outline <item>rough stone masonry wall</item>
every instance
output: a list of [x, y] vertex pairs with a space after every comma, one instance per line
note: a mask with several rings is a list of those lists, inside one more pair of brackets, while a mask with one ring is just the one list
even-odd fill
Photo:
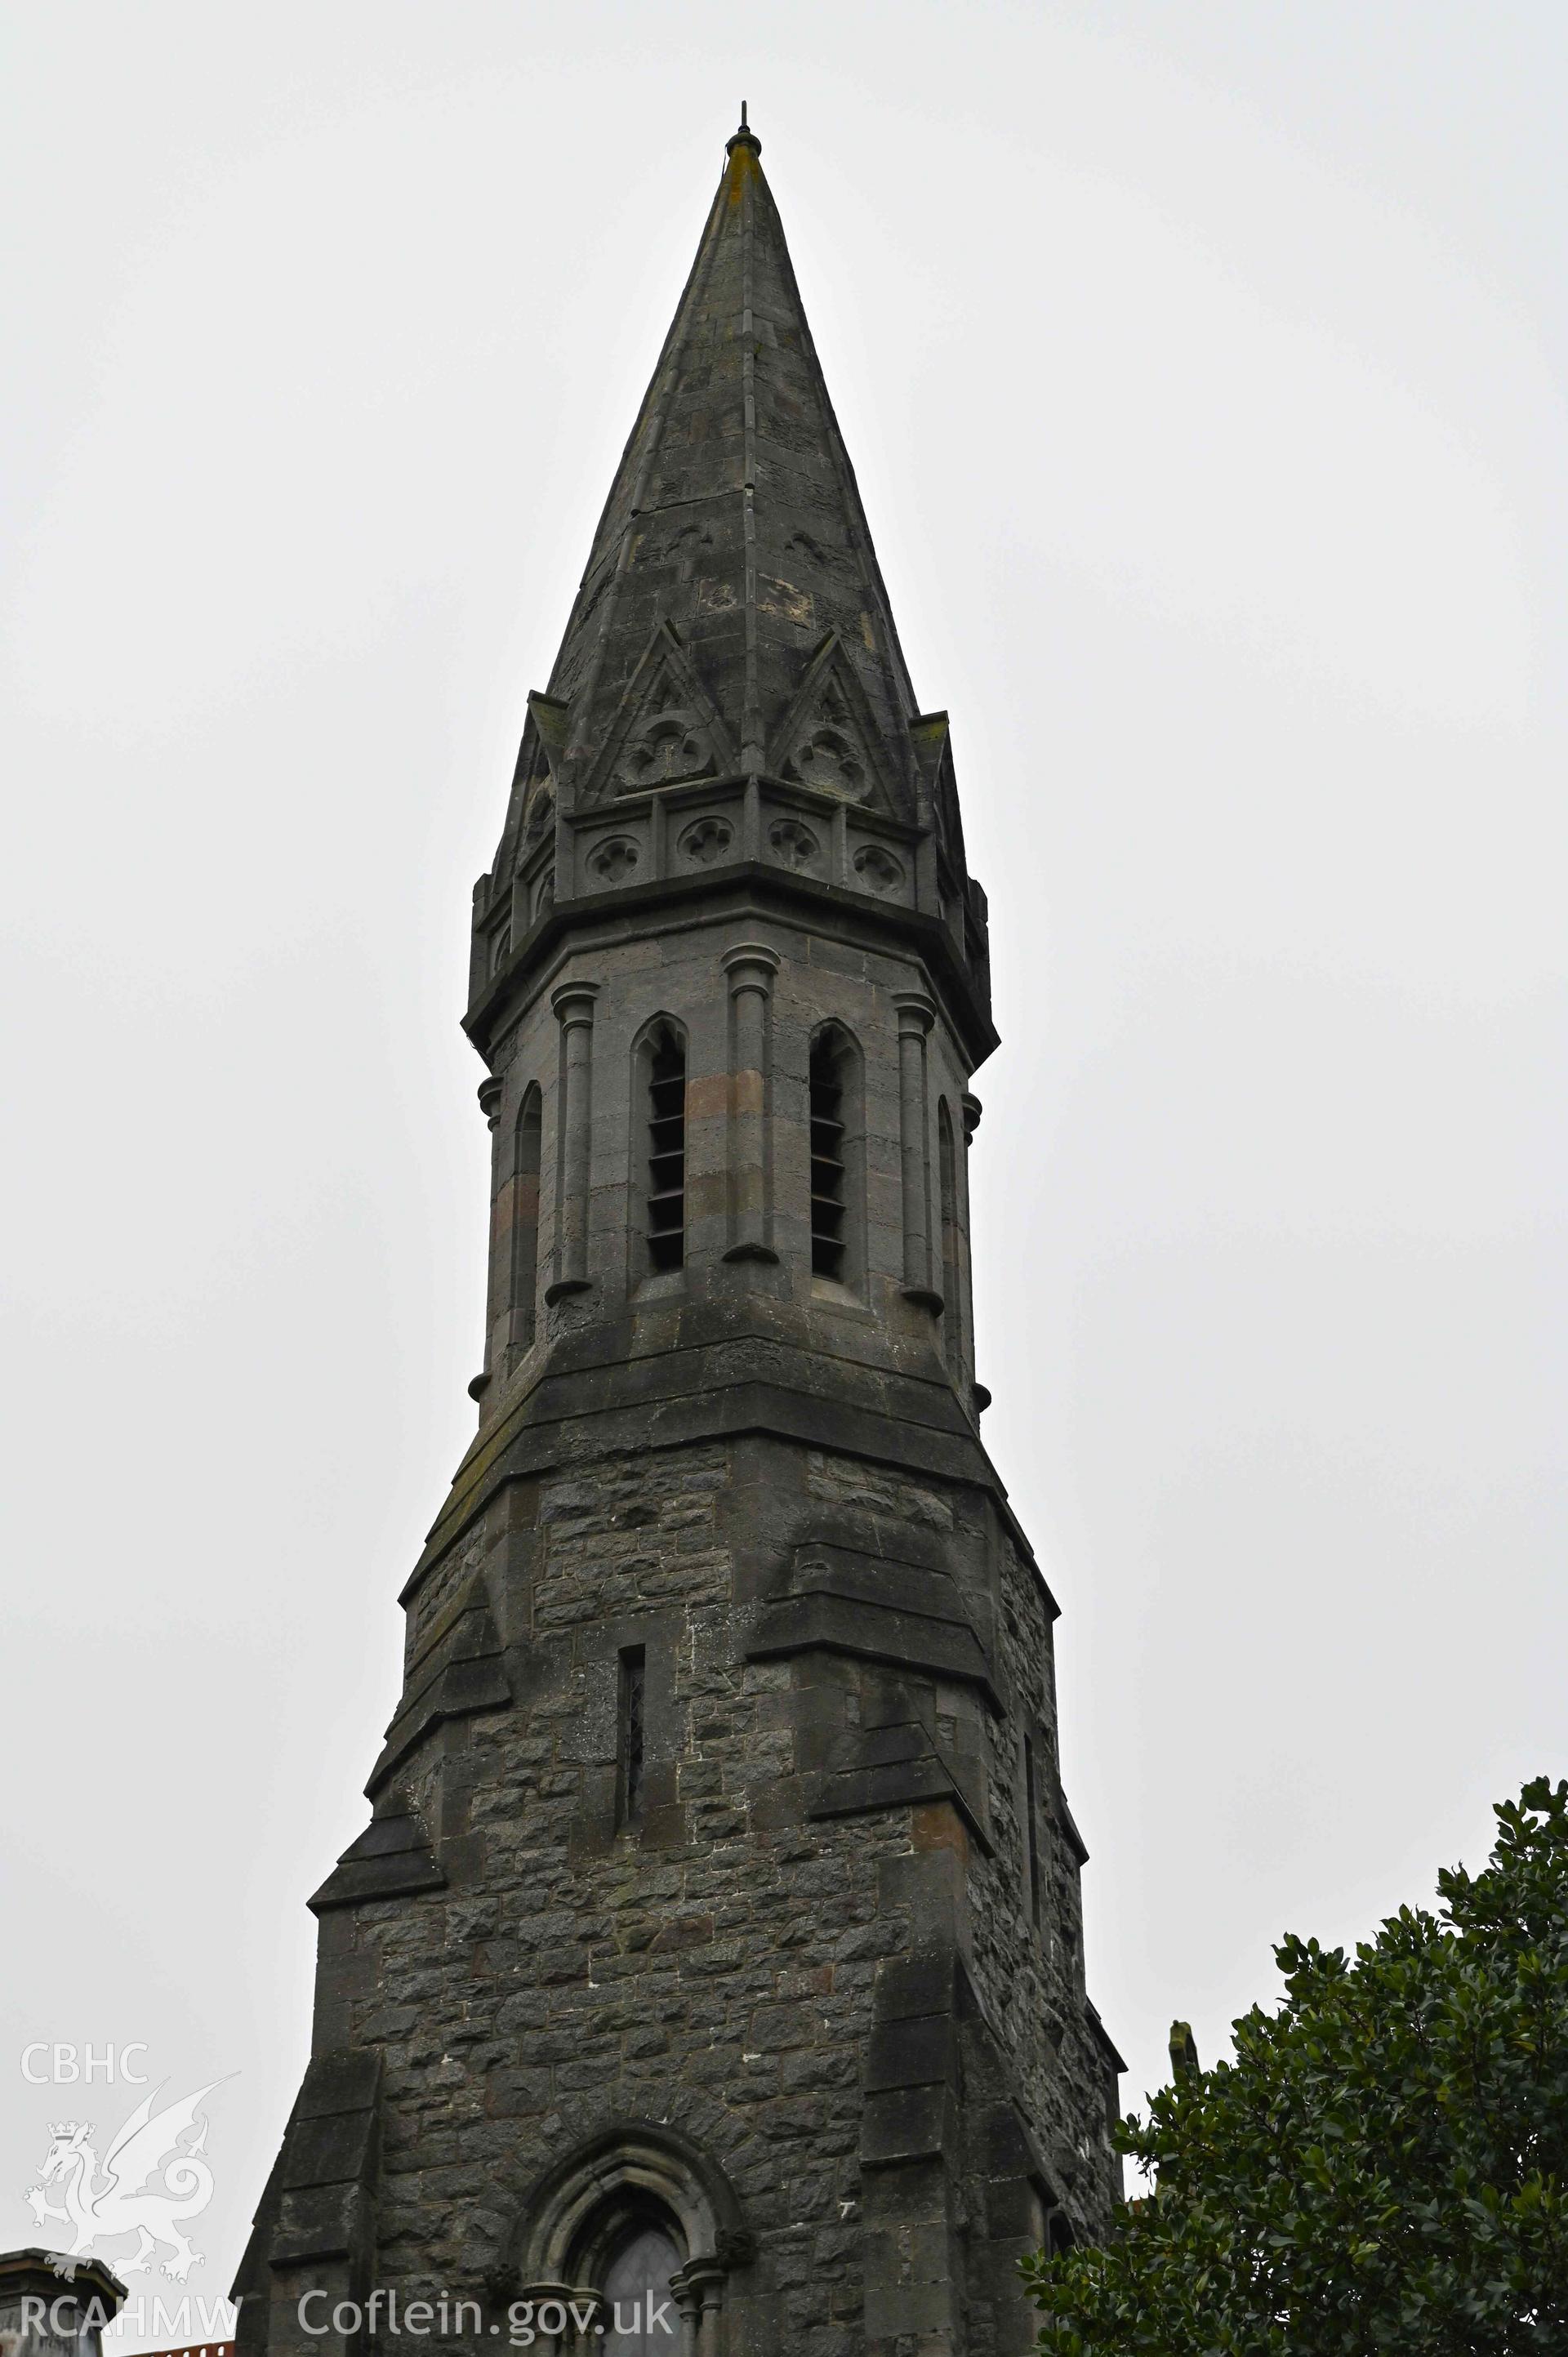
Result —
[[[364, 1909], [359, 1934], [375, 1954], [381, 1990], [355, 2010], [350, 2040], [385, 2048], [379, 2280], [476, 2290], [505, 2246], [531, 2183], [552, 2160], [618, 2118], [656, 2119], [684, 2128], [730, 2176], [761, 2245], [779, 2342], [822, 2357], [853, 2348], [862, 2294], [856, 2258], [860, 2084], [877, 1960], [907, 1944], [908, 1922], [886, 1909], [880, 1867], [909, 1847], [907, 1811], [883, 1821], [758, 1829], [753, 1820], [789, 1765], [792, 1675], [789, 1663], [738, 1663], [732, 1635], [730, 1565], [716, 1511], [728, 1477], [723, 1446], [615, 1458], [539, 1488], [533, 1603], [537, 1680], [517, 1711], [471, 1721], [462, 1768], [479, 1892]], [[603, 1747], [591, 1724], [606, 1625], [675, 1616], [658, 1765], [673, 1769], [670, 1846], [589, 1840], [583, 1821]], [[451, 1760], [424, 1761], [413, 1787], [428, 1818], [439, 1821]]]
[[[999, 1646], [1015, 1712], [991, 1724], [991, 1799], [996, 1854], [972, 1857], [971, 1900], [976, 1977], [986, 2008], [1018, 2071], [1032, 2125], [1079, 2238], [1098, 2239], [1121, 2190], [1121, 2166], [1111, 2146], [1112, 2089], [1104, 2050], [1090, 2027], [1085, 1988], [1079, 1865], [1061, 1800], [1050, 1615], [1037, 1574], [1004, 1534], [998, 1541], [1001, 1599]], [[1036, 1732], [1036, 1825], [1042, 1888], [1038, 1923], [1030, 1910], [1022, 1732], [1026, 1722]]]
[[[728, 2175], [760, 2247], [743, 2346], [839, 2357], [864, 2349], [868, 2241], [861, 2164], [865, 2063], [876, 2025], [877, 1969], [929, 1938], [899, 1898], [921, 1840], [919, 1812], [904, 1805], [843, 1819], [802, 1820], [795, 1781], [800, 1663], [745, 1661], [734, 1534], [756, 1534], [742, 1442], [714, 1441], [599, 1458], [511, 1490], [431, 1573], [411, 1606], [413, 1648], [480, 1566], [515, 1668], [516, 1705], [443, 1727], [419, 1748], [400, 1782], [435, 1836], [452, 1889], [355, 1909], [350, 1996], [333, 2040], [384, 2054], [376, 2279], [413, 2296], [443, 2289], [476, 2297], [512, 2245], [530, 2188], [551, 2164], [614, 2123], [640, 2118], [682, 2128]], [[1004, 1718], [993, 1729], [991, 1813], [996, 1856], [967, 1846], [973, 1976], [1040, 2147], [1059, 2168], [1073, 2126], [1101, 2107], [1077, 1986], [1064, 1943], [1043, 1944], [1021, 1908], [1016, 1728]], [[986, 1509], [979, 1495], [821, 1450], [789, 1450], [785, 1460], [808, 1507], [908, 1523], [956, 1547]], [[614, 1832], [614, 1693], [618, 1646], [645, 1643], [649, 1666], [648, 1808], [639, 1835]], [[1008, 1558], [1007, 1680], [1049, 1724], [1048, 1629], [1036, 1576]], [[1103, 2189], [1058, 2184], [1076, 2211]]]
[[[1061, 1800], [1051, 1611], [1040, 1577], [1002, 1527], [993, 1509], [961, 1489], [918, 1480], [850, 1458], [811, 1452], [806, 1483], [814, 1498], [936, 1534], [958, 1555], [966, 1521], [974, 1516], [986, 1525], [999, 1590], [995, 1632], [1004, 1709], [985, 1715], [991, 1854], [977, 1841], [967, 1846], [969, 1943], [975, 1985], [989, 2020], [1018, 2076], [1020, 2095], [1058, 2194], [1082, 2239], [1098, 2238], [1121, 2190], [1120, 2165], [1110, 2145], [1110, 2095], [1104, 2051], [1090, 2027], [1085, 1990], [1079, 1867]], [[1037, 1924], [1029, 1905], [1023, 1738], [1026, 1726], [1035, 1738], [1041, 1901]]]

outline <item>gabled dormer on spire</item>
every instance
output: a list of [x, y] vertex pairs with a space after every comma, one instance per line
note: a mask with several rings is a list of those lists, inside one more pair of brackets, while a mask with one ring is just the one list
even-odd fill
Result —
[[607, 892], [720, 888], [745, 865], [768, 888], [848, 895], [931, 936], [932, 953], [950, 967], [977, 1057], [989, 1041], [983, 899], [965, 873], [946, 731], [918, 711], [847, 453], [816, 355], [755, 133], [745, 122], [726, 145], [725, 168], [685, 289], [610, 490], [545, 694], [533, 696], [498, 862], [477, 892], [471, 1026], [481, 1046], [499, 1001]]

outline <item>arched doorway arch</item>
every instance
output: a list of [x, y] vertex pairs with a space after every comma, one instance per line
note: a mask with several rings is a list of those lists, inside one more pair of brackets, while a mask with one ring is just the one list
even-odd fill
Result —
[[[615, 2357], [716, 2357], [729, 2276], [751, 2260], [754, 2245], [727, 2179], [688, 2137], [660, 2125], [630, 2122], [606, 2129], [559, 2161], [539, 2180], [529, 2198], [517, 2247], [523, 2298], [540, 2306], [553, 2299], [575, 2303], [580, 2315], [596, 2299], [593, 2348]], [[668, 2292], [680, 2330], [671, 2333], [656, 2318]]]

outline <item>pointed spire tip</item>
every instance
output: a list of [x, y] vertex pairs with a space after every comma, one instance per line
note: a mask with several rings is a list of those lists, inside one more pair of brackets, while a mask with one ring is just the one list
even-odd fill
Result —
[[743, 100], [741, 103], [740, 126], [726, 143], [726, 156], [732, 156], [737, 146], [744, 145], [755, 156], [761, 156], [761, 141], [747, 122], [747, 102]]

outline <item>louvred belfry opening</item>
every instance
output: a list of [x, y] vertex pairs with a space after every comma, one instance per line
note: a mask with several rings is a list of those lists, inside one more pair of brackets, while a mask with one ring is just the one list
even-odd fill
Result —
[[648, 1248], [650, 1265], [656, 1272], [676, 1269], [683, 1265], [685, 1240], [685, 1138], [686, 1060], [683, 1045], [667, 1027], [656, 1035], [649, 1062], [649, 1139]]
[[840, 1055], [831, 1032], [821, 1035], [812, 1047], [810, 1073], [811, 1230], [812, 1274], [836, 1279], [845, 1273], [845, 1186], [843, 1089]]

